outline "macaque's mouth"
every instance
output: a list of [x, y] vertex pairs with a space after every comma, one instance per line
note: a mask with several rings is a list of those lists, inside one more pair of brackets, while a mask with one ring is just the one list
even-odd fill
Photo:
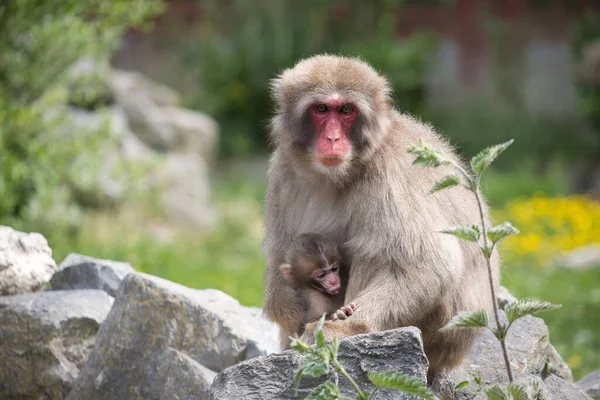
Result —
[[324, 165], [327, 166], [338, 166], [343, 163], [343, 158], [337, 155], [327, 155], [319, 157], [319, 162]]
[[338, 294], [340, 290], [338, 289], [332, 289], [334, 290], [330, 290], [329, 293], [333, 295], [334, 295]]

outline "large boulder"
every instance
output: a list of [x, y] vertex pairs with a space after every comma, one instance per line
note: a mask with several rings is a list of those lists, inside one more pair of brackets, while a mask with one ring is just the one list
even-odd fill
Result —
[[0, 399], [64, 399], [70, 389], [71, 384], [77, 377], [94, 345], [95, 337], [100, 325], [107, 316], [114, 300], [104, 292], [99, 290], [76, 290], [74, 291], [49, 291], [0, 297]]
[[207, 165], [204, 160], [191, 153], [170, 153], [165, 155], [164, 160], [156, 170], [156, 186], [160, 191], [159, 201], [169, 219], [181, 225], [204, 226], [210, 226], [216, 222], [215, 210], [210, 205], [210, 198], [209, 173]]
[[57, 290], [84, 289], [86, 288], [103, 290], [114, 297], [123, 279], [130, 273], [135, 271], [133, 267], [128, 263], [94, 258], [79, 254], [70, 253], [59, 266], [58, 270], [53, 276], [50, 282], [52, 289]]
[[52, 255], [52, 251], [46, 239], [40, 233], [26, 233], [15, 230], [7, 226], [0, 226], [0, 295], [8, 295], [38, 291], [50, 280], [57, 267]]
[[[226, 369], [215, 377], [211, 390], [212, 399], [296, 399], [306, 397], [314, 388], [328, 379], [335, 381], [337, 377], [343, 395], [354, 398], [357, 394], [343, 377], [332, 375], [320, 379], [303, 377], [297, 390], [294, 381], [294, 376], [304, 356], [292, 351], [286, 352], [254, 358]], [[339, 359], [346, 370], [363, 390], [370, 390], [374, 389], [366, 374], [371, 371], [399, 371], [426, 381], [428, 362], [424, 353], [420, 331], [412, 326], [381, 332], [353, 336], [342, 340], [339, 349]], [[380, 390], [375, 399], [415, 399], [419, 398], [399, 391]]]
[[131, 130], [135, 133], [144, 144], [159, 152], [191, 152], [198, 155], [201, 159], [208, 160], [212, 157], [219, 131], [219, 126], [213, 118], [203, 113], [177, 107], [178, 101], [174, 101], [176, 94], [166, 87], [150, 81], [137, 73], [112, 70], [112, 86], [115, 92], [117, 101], [125, 110]]
[[587, 375], [575, 383], [579, 387], [595, 400], [600, 400], [600, 369]]
[[[94, 349], [85, 368], [76, 382], [68, 399], [104, 399], [140, 397], [146, 399], [176, 398], [176, 392], [160, 393], [156, 390], [156, 383], [171, 379], [173, 390], [184, 387], [195, 388], [197, 384], [206, 388], [212, 375], [207, 370], [218, 372], [232, 365], [254, 357], [278, 351], [279, 344], [277, 327], [227, 295], [217, 290], [194, 290], [147, 274], [131, 273], [124, 279], [116, 296], [114, 306], [99, 331]], [[179, 371], [174, 366], [182, 364], [186, 366], [184, 372]], [[204, 377], [202, 382], [188, 381], [199, 376]]]
[[[472, 391], [479, 388], [484, 388], [498, 384], [505, 384], [507, 380], [507, 373], [500, 344], [497, 339], [491, 331], [484, 329], [468, 353], [465, 359], [459, 368], [443, 375], [437, 376], [433, 386], [435, 391], [446, 398], [459, 399], [472, 399]], [[526, 316], [514, 322], [509, 330], [506, 340], [507, 348], [513, 374], [517, 377], [532, 375], [540, 376], [545, 374], [546, 363], [550, 353], [549, 332], [547, 327], [542, 319], [530, 316]], [[466, 387], [456, 390], [455, 386], [464, 381], [468, 382]]]
[[573, 383], [560, 378], [555, 375], [551, 375], [543, 381], [550, 394], [550, 400], [591, 400], [591, 397], [586, 394], [582, 389]]

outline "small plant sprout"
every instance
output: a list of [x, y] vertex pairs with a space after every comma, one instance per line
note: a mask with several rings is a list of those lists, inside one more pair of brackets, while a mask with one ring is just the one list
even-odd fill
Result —
[[[375, 387], [371, 392], [362, 390], [354, 379], [348, 373], [338, 359], [339, 339], [335, 338], [331, 342], [326, 342], [322, 330], [325, 319], [324, 314], [317, 324], [316, 333], [316, 345], [313, 347], [304, 342], [297, 337], [291, 337], [291, 348], [300, 353], [306, 354], [297, 371], [295, 379], [297, 388], [303, 376], [317, 377], [334, 373], [338, 373], [346, 379], [356, 392], [355, 400], [372, 400], [378, 389], [387, 388], [400, 390], [410, 394], [416, 395], [424, 399], [433, 400], [434, 395], [424, 382], [418, 378], [393, 371], [375, 372], [369, 372], [368, 377]], [[348, 397], [343, 397], [337, 384], [330, 381], [326, 381], [311, 392], [305, 399], [320, 400], [352, 399]]]
[[453, 166], [457, 173], [448, 175], [442, 178], [433, 185], [430, 193], [460, 185], [472, 192], [476, 198], [480, 217], [479, 225], [450, 227], [441, 231], [441, 233], [450, 234], [464, 240], [477, 243], [485, 259], [489, 277], [490, 291], [493, 303], [493, 312], [495, 323], [495, 328], [489, 326], [488, 316], [485, 310], [462, 312], [452, 318], [442, 329], [471, 328], [485, 327], [491, 330], [500, 342], [510, 385], [505, 388], [495, 386], [486, 391], [489, 399], [525, 399], [526, 390], [513, 383], [513, 376], [505, 340], [508, 330], [513, 322], [524, 316], [555, 309], [561, 306], [532, 299], [518, 300], [507, 305], [505, 309], [508, 325], [501, 323], [498, 308], [497, 298], [492, 275], [491, 258], [494, 249], [498, 243], [508, 236], [520, 233], [509, 221], [495, 226], [488, 227], [484, 216], [484, 205], [480, 186], [482, 174], [500, 154], [512, 144], [513, 140], [486, 148], [471, 159], [469, 170], [450, 159], [440, 150], [432, 147], [420, 140], [417, 145], [410, 145], [406, 151], [416, 156], [413, 165], [420, 165], [426, 167]]

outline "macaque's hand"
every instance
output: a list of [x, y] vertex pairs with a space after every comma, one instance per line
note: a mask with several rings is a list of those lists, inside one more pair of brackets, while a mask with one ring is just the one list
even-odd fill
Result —
[[354, 310], [356, 309], [356, 305], [353, 303], [349, 303], [331, 314], [329, 319], [333, 321], [340, 320], [344, 320], [352, 315], [353, 315]]

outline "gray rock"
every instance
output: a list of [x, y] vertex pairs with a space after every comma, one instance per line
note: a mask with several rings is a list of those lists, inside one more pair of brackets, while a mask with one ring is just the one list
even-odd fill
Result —
[[[123, 281], [115, 299], [115, 304], [98, 333], [95, 347], [86, 365], [69, 396], [70, 399], [98, 399], [131, 398], [158, 399], [163, 397], [156, 392], [153, 381], [165, 379], [165, 371], [177, 372], [173, 365], [184, 362], [190, 364], [190, 360], [211, 370], [218, 371], [244, 360], [277, 351], [279, 347], [277, 327], [272, 323], [256, 316], [229, 296], [217, 290], [194, 290], [147, 274], [131, 273]], [[176, 386], [180, 387], [187, 378], [182, 371], [178, 376], [172, 375], [170, 382], [179, 382]], [[164, 357], [169, 348], [182, 357]], [[190, 379], [199, 374], [194, 363], [189, 374]], [[189, 388], [201, 384], [197, 382], [188, 382]]]
[[551, 265], [557, 267], [580, 270], [592, 268], [596, 267], [600, 267], [600, 244], [590, 244], [561, 254], [551, 261]]
[[195, 154], [189, 153], [169, 153], [165, 157], [158, 170], [157, 184], [160, 189], [160, 202], [169, 219], [181, 225], [209, 227], [216, 223], [216, 212], [210, 205], [210, 189], [209, 174], [207, 164]]
[[[545, 374], [550, 373], [557, 375], [562, 378], [572, 382], [573, 378], [571, 370], [567, 363], [562, 358], [555, 348], [551, 344], [549, 348], [548, 358], [547, 360], [549, 369], [541, 374], [545, 377]], [[510, 293], [504, 286], [500, 286], [497, 292], [498, 304], [502, 311], [508, 303], [516, 301], [518, 299]]]
[[[476, 341], [459, 368], [451, 372], [436, 377], [434, 383], [434, 390], [439, 393], [444, 393], [447, 397], [451, 394], [457, 399], [468, 399], [472, 398], [470, 391], [479, 387], [476, 381], [480, 377], [482, 387], [491, 386], [495, 384], [503, 384], [507, 382], [507, 375], [504, 365], [504, 361], [499, 342], [489, 330], [485, 329]], [[542, 319], [528, 316], [518, 320], [511, 326], [506, 341], [514, 377], [531, 374], [538, 375], [544, 370], [550, 349], [548, 328]], [[464, 381], [469, 382], [467, 387], [454, 392], [454, 385]]]
[[140, 95], [149, 99], [154, 103], [160, 106], [178, 106], [181, 102], [180, 96], [177, 92], [166, 86], [153, 81], [149, 79], [139, 72], [112, 69], [110, 76], [110, 84], [119, 102], [123, 101], [133, 95]]
[[157, 398], [162, 400], [179, 399], [210, 399], [210, 388], [216, 373], [203, 366], [188, 356], [172, 348], [168, 348], [166, 352], [160, 357], [156, 374], [150, 382], [151, 387], [150, 392], [155, 393]]
[[[293, 399], [306, 397], [311, 390], [329, 378], [335, 382], [336, 376], [317, 378], [303, 377], [298, 390], [295, 389], [294, 375], [304, 356], [292, 351], [286, 351], [282, 353], [255, 358], [228, 368], [216, 376], [211, 389], [212, 399]], [[369, 380], [366, 374], [371, 371], [398, 371], [421, 378], [425, 383], [428, 363], [423, 351], [420, 331], [412, 326], [383, 332], [353, 336], [342, 340], [339, 351], [339, 358], [347, 371], [362, 389], [374, 389]], [[378, 392], [377, 399], [415, 399], [415, 397], [399, 391], [383, 390]], [[344, 378], [337, 376], [343, 394], [354, 398], [356, 394]]]
[[551, 345], [549, 349], [548, 359], [549, 365], [549, 373], [559, 376], [559, 377], [573, 383], [573, 377], [571, 369], [568, 365], [563, 359], [555, 348]]
[[543, 381], [548, 390], [550, 394], [550, 400], [591, 400], [591, 398], [579, 387], [573, 383], [560, 378], [555, 375], [551, 375]]
[[93, 347], [96, 333], [112, 306], [113, 299], [104, 292], [97, 290], [77, 290], [75, 291], [51, 291], [0, 297], [0, 398], [64, 399]]
[[40, 233], [26, 233], [15, 230], [7, 226], [0, 226], [0, 295], [8, 295], [38, 291], [50, 280], [57, 267], [52, 255], [52, 251], [46, 239]]
[[50, 281], [53, 290], [85, 289], [86, 288], [103, 290], [113, 297], [115, 296], [120, 284], [127, 274], [136, 271], [129, 263], [98, 259], [75, 253], [70, 253], [59, 266], [59, 270], [55, 273]]
[[596, 400], [600, 399], [600, 369], [587, 375], [575, 383], [578, 386], [590, 396]]
[[163, 110], [168, 114], [178, 141], [173, 150], [189, 152], [199, 155], [201, 159], [208, 163], [212, 159], [217, 142], [219, 131], [219, 125], [213, 118], [203, 113], [186, 109], [171, 107], [167, 107]]

